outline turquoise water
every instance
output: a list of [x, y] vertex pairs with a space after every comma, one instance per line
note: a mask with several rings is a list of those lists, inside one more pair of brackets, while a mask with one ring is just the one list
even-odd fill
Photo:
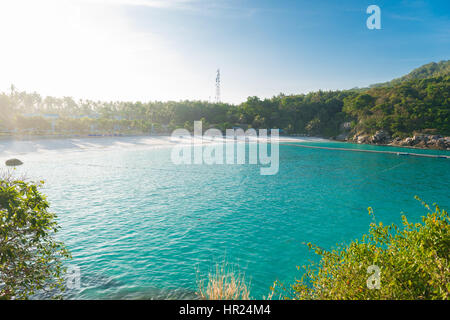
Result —
[[[295, 267], [306, 264], [316, 256], [302, 243], [311, 242], [325, 248], [357, 238], [367, 231], [371, 219], [367, 213], [367, 207], [373, 207], [378, 221], [400, 224], [402, 211], [410, 220], [417, 221], [426, 212], [413, 196], [418, 195], [430, 204], [436, 202], [445, 208], [449, 208], [450, 164], [449, 159], [417, 158], [383, 154], [307, 149], [281, 145], [279, 174], [272, 176], [261, 176], [257, 165], [173, 165], [170, 160], [170, 147], [146, 148], [124, 148], [112, 150], [89, 150], [44, 157], [38, 156], [27, 158], [25, 165], [18, 170], [30, 177], [47, 181], [44, 190], [50, 200], [52, 210], [57, 213], [61, 229], [59, 236], [72, 252], [73, 260], [69, 263], [81, 268], [81, 290], [69, 290], [67, 298], [92, 298], [99, 299], [122, 298], [190, 298], [197, 287], [196, 280], [200, 275], [206, 276], [216, 263], [226, 260], [242, 271], [251, 282], [251, 295], [257, 299], [268, 294], [270, 285], [277, 279], [288, 283], [301, 276]], [[352, 145], [332, 142], [317, 142], [309, 144], [333, 147], [348, 147]], [[391, 147], [357, 146], [357, 148], [395, 151]], [[429, 153], [437, 151], [419, 151]]]

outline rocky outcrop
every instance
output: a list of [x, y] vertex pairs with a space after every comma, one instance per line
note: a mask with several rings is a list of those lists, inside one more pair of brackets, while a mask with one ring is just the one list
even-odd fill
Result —
[[354, 134], [356, 135], [346, 140], [360, 144], [370, 144], [385, 145], [398, 146], [413, 147], [431, 149], [450, 150], [450, 137], [445, 137], [438, 135], [419, 134], [404, 139], [398, 138], [392, 139], [388, 133], [382, 130], [379, 130], [373, 135], [362, 133]]
[[23, 162], [18, 159], [10, 159], [5, 162], [6, 167], [7, 166], [19, 166], [23, 164]]
[[353, 141], [358, 143], [361, 144], [367, 144], [371, 143], [370, 140], [370, 135], [364, 134], [360, 135], [355, 135], [353, 139]]
[[382, 130], [378, 131], [373, 135], [363, 134], [356, 134], [351, 140], [360, 144], [385, 144], [389, 143], [391, 138], [389, 134], [386, 132]]
[[390, 142], [391, 140], [391, 136], [386, 132], [382, 130], [378, 131], [374, 134], [374, 135], [370, 137], [370, 142], [374, 144], [385, 144]]
[[438, 135], [414, 135], [413, 137], [409, 137], [405, 139], [396, 138], [388, 145], [399, 146], [408, 146], [422, 148], [437, 149], [446, 150], [450, 150], [450, 137], [445, 137]]

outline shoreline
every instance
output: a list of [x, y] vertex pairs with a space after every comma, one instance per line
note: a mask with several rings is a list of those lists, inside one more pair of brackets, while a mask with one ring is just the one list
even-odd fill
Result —
[[[56, 134], [54, 135], [0, 135], [0, 142], [12, 142], [19, 141], [24, 143], [42, 140], [70, 141], [71, 140], [84, 139], [88, 140], [93, 139], [106, 141], [108, 139], [151, 139], [158, 143], [152, 143], [152, 145], [171, 144], [176, 142], [170, 141], [171, 135], [169, 134], [154, 134], [150, 135], [146, 134], [107, 134], [103, 135], [65, 134]], [[338, 142], [353, 145], [365, 145], [387, 147], [407, 149], [424, 150], [450, 151], [449, 149], [439, 148], [428, 146], [403, 145], [395, 144], [391, 141], [388, 143], [382, 143], [360, 142], [352, 140], [345, 140], [333, 138], [327, 138], [319, 136], [284, 135], [279, 137], [279, 142]], [[2, 149], [0, 147], [0, 156], [2, 156]]]
[[[2, 137], [0, 140], [0, 162], [12, 158], [25, 158], [39, 154], [50, 156], [58, 156], [64, 154], [83, 151], [101, 151], [122, 150], [131, 148], [138, 150], [158, 148], [169, 148], [178, 144], [191, 143], [190, 139], [186, 140], [182, 138], [174, 139], [169, 135], [148, 135], [96, 136], [64, 135], [51, 135], [40, 136], [35, 135], [31, 136], [22, 136], [19, 138], [15, 136]], [[280, 142], [289, 142], [293, 143], [304, 142], [322, 142], [331, 141], [326, 139], [317, 137], [280, 137]], [[204, 140], [204, 143], [214, 143], [214, 141]]]
[[[40, 135], [0, 135], [0, 142], [5, 141], [24, 141], [47, 140], [59, 140], [82, 139], [123, 138], [171, 138], [171, 134], [167, 133], [168, 134], [115, 134], [93, 135], [71, 134]], [[319, 136], [307, 136], [287, 135], [282, 136], [278, 136], [280, 141], [337, 141], [332, 139]]]

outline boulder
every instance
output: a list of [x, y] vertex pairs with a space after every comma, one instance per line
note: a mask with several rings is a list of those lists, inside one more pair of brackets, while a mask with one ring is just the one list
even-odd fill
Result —
[[440, 135], [420, 134], [415, 134], [414, 136], [403, 139], [399, 138], [399, 137], [392, 139], [388, 133], [382, 130], [378, 130], [375, 134], [371, 136], [367, 135], [362, 132], [355, 135], [352, 140], [360, 144], [387, 144], [395, 146], [400, 146], [424, 148], [447, 150], [450, 150], [450, 137], [444, 137]]
[[414, 138], [409, 137], [405, 139], [404, 139], [402, 144], [407, 146], [411, 146], [413, 145], [415, 141]]
[[377, 144], [383, 144], [387, 143], [390, 139], [391, 138], [389, 134], [383, 130], [380, 130], [376, 132], [370, 139], [371, 142]]
[[442, 149], [447, 147], [447, 146], [444, 139], [442, 138], [438, 139], [436, 142], [436, 146], [441, 149], [442, 147]]
[[6, 166], [19, 166], [23, 164], [23, 162], [18, 159], [13, 158], [15, 159], [10, 159], [5, 162]]
[[369, 143], [370, 141], [369, 136], [365, 135], [355, 136], [356, 139], [355, 139], [357, 143], [361, 144], [365, 143]]

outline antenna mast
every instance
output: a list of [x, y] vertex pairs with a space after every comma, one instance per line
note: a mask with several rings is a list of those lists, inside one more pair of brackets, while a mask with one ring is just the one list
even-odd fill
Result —
[[216, 103], [220, 103], [220, 92], [221, 94], [220, 89], [220, 69], [217, 69], [216, 82], [216, 94], [215, 101]]

